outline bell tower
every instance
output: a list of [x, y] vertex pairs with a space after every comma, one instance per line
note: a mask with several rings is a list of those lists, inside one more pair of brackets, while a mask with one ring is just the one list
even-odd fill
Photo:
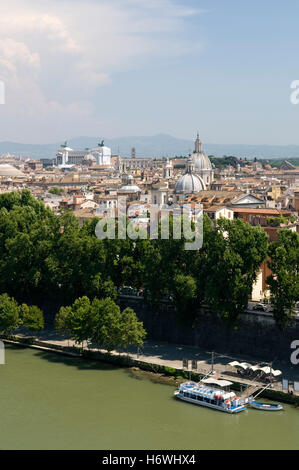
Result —
[[194, 153], [202, 153], [202, 143], [200, 139], [199, 138], [199, 134], [197, 131], [197, 136], [195, 142], [195, 149]]

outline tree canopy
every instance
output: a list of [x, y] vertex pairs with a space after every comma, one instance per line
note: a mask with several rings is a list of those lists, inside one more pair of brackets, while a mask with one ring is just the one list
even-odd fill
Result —
[[55, 322], [56, 328], [62, 332], [66, 332], [76, 343], [83, 345], [84, 341], [89, 342], [108, 351], [123, 347], [127, 348], [132, 345], [141, 346], [146, 335], [142, 322], [139, 321], [133, 309], [127, 308], [121, 313], [119, 306], [110, 298], [102, 299], [94, 298], [92, 303], [88, 297], [84, 296], [75, 300], [72, 306], [62, 307], [56, 316]]
[[[57, 215], [34, 198], [27, 189], [21, 192], [5, 193], [0, 195], [0, 292], [5, 292], [21, 303], [26, 302], [29, 297], [37, 306], [45, 298], [55, 298], [60, 305], [71, 305], [79, 298], [115, 301], [119, 287], [129, 286], [143, 291], [145, 299], [157, 308], [164, 299], [171, 298], [182, 320], [192, 324], [198, 309], [201, 305], [207, 305], [224, 320], [233, 325], [237, 324], [240, 314], [245, 308], [261, 264], [267, 256], [267, 234], [259, 227], [254, 227], [239, 219], [231, 220], [221, 219], [211, 221], [207, 215], [203, 216], [203, 247], [199, 250], [185, 250], [186, 238], [177, 239], [172, 236], [173, 221], [170, 217], [170, 239], [128, 238], [100, 239], [95, 236], [97, 217], [81, 225], [70, 210]], [[284, 256], [274, 257], [274, 245], [270, 245], [270, 256], [274, 273], [278, 272], [284, 264]], [[69, 325], [64, 324], [66, 312], [62, 311], [57, 327], [68, 331]], [[74, 308], [73, 322], [81, 320], [82, 311], [79, 305]], [[78, 331], [78, 340], [86, 333]], [[272, 281], [271, 288], [273, 293], [276, 285]], [[281, 241], [279, 247], [286, 249]], [[120, 230], [117, 223], [116, 234]], [[289, 259], [294, 259], [295, 253]]]
[[271, 301], [274, 307], [274, 316], [278, 325], [282, 330], [288, 324], [295, 307], [295, 303], [299, 298], [299, 235], [295, 232], [288, 230], [278, 230], [278, 241], [270, 243], [268, 252], [269, 256], [268, 265], [272, 272], [267, 280], [271, 293]]

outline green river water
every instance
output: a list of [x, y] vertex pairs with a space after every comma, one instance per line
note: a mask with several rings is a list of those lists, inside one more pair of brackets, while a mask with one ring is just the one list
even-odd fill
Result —
[[299, 410], [284, 404], [285, 410], [280, 412], [265, 412], [249, 409], [235, 416], [189, 404], [173, 398], [174, 386], [154, 383], [146, 378], [136, 378], [125, 369], [91, 361], [70, 358], [47, 352], [14, 346], [6, 346], [6, 364], [0, 366], [0, 403], [1, 409], [0, 432], [0, 449], [191, 449], [299, 449]]

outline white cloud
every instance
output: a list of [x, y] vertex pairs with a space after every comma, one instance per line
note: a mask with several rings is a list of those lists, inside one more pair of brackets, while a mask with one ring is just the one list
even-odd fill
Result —
[[[22, 127], [19, 117], [29, 117], [26, 127], [32, 122], [32, 132], [25, 131], [29, 141], [33, 137], [33, 126], [37, 125], [40, 138], [54, 138], [59, 128], [69, 128], [72, 121], [74, 129], [81, 123], [84, 127], [80, 133], [85, 132], [89, 124], [92, 133], [99, 124], [99, 120], [93, 114], [92, 99], [97, 88], [113, 81], [113, 73], [144, 65], [149, 61], [187, 53], [199, 47], [197, 42], [190, 43], [185, 41], [183, 33], [186, 19], [200, 11], [180, 6], [173, 0], [86, 0], [27, 0], [25, 7], [22, 0], [10, 0], [9, 4], [1, 5], [0, 28], [0, 79], [5, 82], [7, 92], [6, 105], [0, 111], [7, 114], [6, 121], [11, 127], [14, 115], [22, 136]], [[3, 131], [12, 132], [4, 123], [0, 138], [4, 138]], [[41, 120], [33, 118], [34, 114], [42, 116]], [[48, 117], [48, 129], [44, 129]], [[76, 113], [85, 118], [78, 117]]]

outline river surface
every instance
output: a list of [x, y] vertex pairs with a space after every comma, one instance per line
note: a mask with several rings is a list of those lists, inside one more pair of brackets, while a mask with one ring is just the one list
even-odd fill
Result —
[[128, 370], [96, 362], [71, 358], [52, 353], [15, 346], [6, 346], [6, 364], [0, 366], [0, 400], [1, 408], [0, 431], [0, 449], [191, 449], [299, 449], [299, 410], [284, 404], [285, 410], [280, 412], [265, 412], [249, 409], [235, 416], [183, 402], [173, 398], [174, 386], [158, 384], [144, 377], [136, 378]]

